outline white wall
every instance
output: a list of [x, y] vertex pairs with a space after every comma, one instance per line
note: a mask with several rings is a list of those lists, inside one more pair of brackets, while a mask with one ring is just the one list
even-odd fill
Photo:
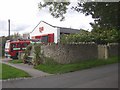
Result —
[[[54, 41], [56, 44], [58, 40], [60, 35], [60, 30], [57, 28], [51, 26], [43, 22], [41, 22], [35, 29], [31, 34], [30, 32], [30, 38], [32, 38], [32, 36], [38, 36], [47, 34], [51, 34], [54, 33]], [[41, 32], [39, 31], [39, 27], [44, 27], [44, 30]]]
[[60, 42], [60, 28], [57, 28], [56, 37], [56, 42]]

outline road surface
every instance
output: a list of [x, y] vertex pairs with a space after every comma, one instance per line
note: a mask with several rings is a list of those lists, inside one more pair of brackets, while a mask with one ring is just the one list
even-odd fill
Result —
[[109, 65], [93, 68], [79, 71], [73, 72], [68, 73], [59, 75], [55, 75], [44, 77], [35, 78], [31, 79], [20, 80], [4, 81], [2, 83], [3, 88], [118, 88], [118, 64], [112, 64], [110, 65]]

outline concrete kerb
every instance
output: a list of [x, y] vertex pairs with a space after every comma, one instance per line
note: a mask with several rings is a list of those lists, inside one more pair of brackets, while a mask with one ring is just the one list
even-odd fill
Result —
[[[11, 78], [3, 80], [0, 80], [0, 82], [6, 82], [19, 80], [25, 80], [37, 78], [41, 78], [39, 77], [22, 77], [20, 78]], [[46, 75], [42, 76], [40, 77], [46, 77], [48, 75], [44, 76]]]

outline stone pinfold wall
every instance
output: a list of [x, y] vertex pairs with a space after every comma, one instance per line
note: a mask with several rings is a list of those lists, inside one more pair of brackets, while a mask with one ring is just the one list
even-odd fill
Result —
[[48, 45], [42, 46], [43, 52], [46, 57], [50, 57], [57, 61], [58, 62], [63, 64], [66, 63], [71, 63], [83, 60], [92, 59], [96, 59], [98, 57], [98, 53], [96, 52], [98, 52], [97, 45], [95, 44], [68, 44], [64, 45], [58, 44], [60, 45]]
[[105, 59], [111, 56], [117, 56], [118, 54], [118, 44], [101, 45], [99, 45], [92, 43], [94, 44], [68, 44], [64, 45], [60, 44], [56, 45], [46, 45], [42, 46], [43, 53], [46, 57], [50, 57], [54, 59], [56, 61], [63, 64], [68, 63], [72, 63], [84, 60], [88, 60], [100, 58], [105, 58]]
[[102, 58], [103, 59], [107, 59], [108, 57], [117, 56], [118, 56], [118, 46], [120, 46], [116, 43], [111, 43], [107, 45], [98, 45], [98, 58], [101, 59]]
[[114, 56], [118, 56], [118, 55], [119, 51], [118, 53], [120, 46], [119, 48], [119, 44], [117, 43], [115, 43], [111, 44], [113, 43], [107, 45], [108, 53], [108, 57]]

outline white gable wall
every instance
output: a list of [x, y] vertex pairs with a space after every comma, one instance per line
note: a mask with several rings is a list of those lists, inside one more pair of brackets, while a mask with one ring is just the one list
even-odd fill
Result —
[[[31, 34], [30, 32], [30, 38], [32, 38], [32, 36], [38, 36], [47, 34], [51, 34], [54, 33], [54, 42], [57, 43], [59, 41], [60, 37], [60, 31], [57, 27], [53, 27], [43, 22], [41, 22], [34, 30]], [[44, 29], [41, 33], [39, 30], [40, 26], [41, 27], [45, 28]]]

